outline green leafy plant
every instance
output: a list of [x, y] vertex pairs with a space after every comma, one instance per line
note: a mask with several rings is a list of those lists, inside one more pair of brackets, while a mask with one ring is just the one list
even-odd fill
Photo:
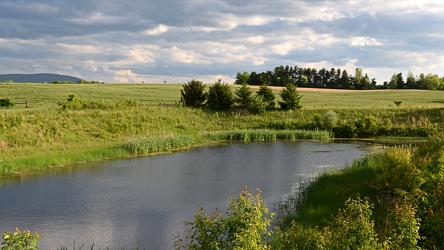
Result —
[[5, 232], [2, 236], [2, 240], [3, 240], [0, 246], [0, 249], [5, 250], [21, 249], [32, 250], [38, 250], [37, 243], [40, 238], [40, 236], [38, 232], [34, 234], [32, 234], [29, 230], [21, 231], [20, 231], [17, 227], [15, 232]]
[[229, 85], [221, 82], [221, 80], [220, 80], [216, 82], [216, 83], [209, 87], [209, 90], [207, 94], [207, 104], [210, 109], [215, 110], [226, 110], [231, 108], [234, 103], [234, 98], [231, 89]]
[[0, 107], [4, 107], [9, 108], [13, 107], [15, 105], [13, 101], [8, 98], [4, 99], [0, 99]]
[[338, 114], [335, 112], [331, 110], [326, 113], [325, 113], [323, 117], [323, 121], [322, 124], [324, 128], [328, 130], [332, 130], [337, 124], [338, 120]]
[[264, 105], [266, 110], [271, 110], [275, 108], [275, 96], [271, 88], [268, 87], [268, 85], [261, 85], [259, 90], [256, 92], [258, 101]]
[[183, 88], [181, 91], [181, 97], [180, 102], [184, 105], [188, 107], [194, 107], [198, 108], [203, 106], [206, 100], [205, 90], [205, 86], [201, 81], [195, 80], [193, 80], [185, 84], [183, 84]]
[[190, 240], [190, 244], [183, 246], [187, 249], [205, 249], [209, 250], [214, 249], [270, 249], [265, 240], [271, 233], [267, 228], [270, 224], [273, 214], [269, 212], [267, 207], [259, 191], [254, 195], [250, 194], [245, 188], [237, 198], [230, 198], [230, 205], [223, 216], [221, 212], [217, 210], [211, 215], [205, 214], [201, 205], [195, 214], [193, 222], [186, 222], [186, 225], [191, 227], [187, 231], [186, 238]]
[[291, 110], [299, 108], [301, 108], [300, 101], [302, 97], [302, 96], [297, 90], [296, 85], [290, 83], [286, 85], [284, 89], [281, 90], [280, 95], [282, 99], [283, 100], [278, 102], [281, 108], [285, 110]]
[[243, 86], [239, 88], [235, 91], [235, 101], [239, 106], [244, 107], [250, 107], [253, 101], [253, 97], [254, 98], [252, 94], [253, 92], [249, 86], [245, 83], [241, 85]]

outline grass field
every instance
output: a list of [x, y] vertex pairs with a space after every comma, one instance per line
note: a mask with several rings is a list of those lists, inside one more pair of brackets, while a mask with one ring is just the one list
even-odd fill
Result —
[[[231, 112], [215, 112], [206, 110], [185, 108], [179, 105], [181, 84], [59, 84], [0, 84], [0, 99], [8, 98], [17, 103], [30, 102], [30, 108], [25, 108], [25, 104], [18, 104], [10, 109], [0, 109], [0, 172], [2, 176], [14, 175], [18, 173], [36, 171], [71, 163], [131, 156], [125, 146], [130, 141], [142, 140], [146, 145], [146, 138], [156, 138], [152, 141], [161, 141], [165, 138], [188, 136], [194, 137], [192, 145], [209, 142], [201, 138], [208, 133], [228, 132], [230, 138], [237, 138], [238, 131], [251, 131], [242, 135], [247, 139], [255, 130], [270, 131], [298, 131], [323, 129], [319, 121], [327, 111], [332, 110], [338, 114], [340, 129], [335, 133], [353, 137], [382, 135], [391, 136], [425, 136], [442, 130], [444, 97], [443, 92], [435, 91], [400, 90], [350, 91], [301, 89], [303, 108], [293, 111], [283, 111], [279, 109], [261, 114], [242, 115]], [[73, 94], [85, 101], [103, 101], [111, 104], [123, 100], [136, 100], [136, 105], [115, 108], [71, 110], [64, 110], [59, 104], [67, 101], [68, 96]], [[297, 132], [299, 138], [307, 138], [304, 132]], [[266, 132], [270, 138], [275, 138], [274, 132]], [[275, 88], [276, 99], [279, 100], [279, 89]], [[321, 138], [325, 135], [316, 134], [311, 138]], [[177, 145], [191, 145], [178, 140]], [[396, 106], [393, 101], [402, 101], [401, 105]], [[232, 86], [233, 91], [240, 86]], [[171, 150], [169, 145], [164, 150]]]
[[[182, 84], [88, 84], [84, 85], [72, 84], [31, 84], [0, 84], [0, 98], [9, 98], [16, 102], [24, 102], [29, 101], [32, 108], [37, 109], [42, 109], [56, 106], [58, 102], [65, 101], [70, 94], [74, 94], [83, 99], [88, 100], [94, 100], [101, 99], [113, 101], [124, 99], [133, 99], [139, 101], [143, 104], [157, 105], [158, 104], [177, 104], [180, 99], [180, 91], [182, 88]], [[304, 95], [301, 101], [304, 108], [309, 109], [326, 109], [361, 108], [365, 109], [372, 108], [378, 109], [405, 108], [421, 108], [425, 109], [440, 108], [444, 106], [444, 95], [442, 91], [413, 90], [386, 90], [352, 91], [339, 91], [335, 90], [327, 91], [315, 91], [308, 89], [303, 89], [299, 91]], [[393, 101], [403, 101], [398, 108]], [[274, 90], [279, 101], [279, 88]], [[19, 109], [24, 108], [24, 105], [18, 105], [13, 109]], [[240, 87], [233, 85], [233, 89]]]

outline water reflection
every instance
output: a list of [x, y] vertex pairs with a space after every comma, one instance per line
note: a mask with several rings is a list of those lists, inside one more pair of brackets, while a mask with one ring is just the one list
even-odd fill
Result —
[[265, 200], [270, 205], [277, 199], [293, 191], [301, 179], [328, 169], [341, 167], [366, 153], [363, 144], [304, 142], [281, 142], [238, 143], [201, 148], [173, 154], [88, 164], [58, 169], [48, 174], [17, 180], [0, 188], [0, 231], [13, 230], [18, 226], [22, 229], [38, 230], [42, 234], [41, 249], [54, 248], [61, 245], [72, 247], [74, 243], [95, 244], [95, 248], [108, 247], [113, 248], [123, 246], [130, 248], [140, 246], [149, 249], [172, 249], [175, 235], [184, 230], [183, 221], [192, 219], [198, 204], [205, 204], [206, 211], [211, 212], [217, 207], [223, 209], [228, 206], [228, 196], [237, 196], [246, 185], [252, 193], [257, 188], [261, 189]]

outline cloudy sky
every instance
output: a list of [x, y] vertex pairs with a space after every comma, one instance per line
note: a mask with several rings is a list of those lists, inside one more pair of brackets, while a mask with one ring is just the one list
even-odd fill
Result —
[[444, 0], [393, 0], [197, 0], [0, 0], [0, 74], [13, 73], [56, 73], [76, 76], [88, 80], [111, 82], [140, 82], [151, 83], [168, 82], [183, 83], [192, 79], [213, 82], [219, 79], [232, 83], [237, 72], [271, 70], [280, 65], [321, 68], [342, 68], [353, 74], [356, 67], [360, 67], [380, 84], [390, 79], [392, 74], [401, 72], [405, 77], [410, 69], [415, 76], [421, 73], [434, 73], [444, 77]]

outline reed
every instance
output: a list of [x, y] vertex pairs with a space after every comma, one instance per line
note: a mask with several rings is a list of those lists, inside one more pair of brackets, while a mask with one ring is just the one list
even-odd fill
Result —
[[373, 154], [360, 160], [356, 160], [352, 165], [340, 170], [325, 172], [316, 177], [312, 182], [300, 191], [299, 198], [296, 205], [296, 211], [284, 219], [286, 226], [290, 226], [291, 221], [295, 220], [299, 224], [304, 227], [310, 227], [310, 228], [327, 226], [332, 217], [336, 215], [339, 208], [343, 208], [345, 201], [359, 197], [368, 197], [372, 200], [376, 200], [375, 196], [377, 192], [373, 184], [376, 178], [374, 170], [372, 167], [373, 162], [377, 161], [382, 156], [379, 154]]

